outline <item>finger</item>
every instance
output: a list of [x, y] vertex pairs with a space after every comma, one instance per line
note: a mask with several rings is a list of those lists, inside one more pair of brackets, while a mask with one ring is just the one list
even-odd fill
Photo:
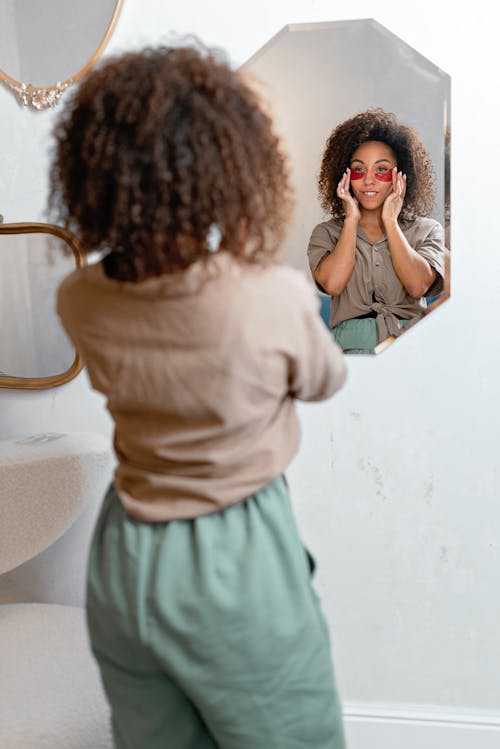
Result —
[[403, 174], [403, 192], [402, 196], [403, 200], [406, 194], [407, 186], [407, 175], [405, 174]]
[[400, 177], [401, 173], [396, 170], [396, 179], [395, 198], [396, 200], [400, 199], [401, 195], [401, 184]]
[[339, 183], [338, 182], [338, 187], [337, 192], [341, 198], [348, 193], [348, 189], [349, 185], [348, 180], [348, 175], [346, 171], [342, 177]]

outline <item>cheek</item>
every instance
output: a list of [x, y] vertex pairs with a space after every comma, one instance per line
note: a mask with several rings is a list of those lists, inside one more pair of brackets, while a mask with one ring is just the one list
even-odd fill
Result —
[[384, 183], [381, 187], [379, 194], [383, 200], [392, 192], [392, 183]]

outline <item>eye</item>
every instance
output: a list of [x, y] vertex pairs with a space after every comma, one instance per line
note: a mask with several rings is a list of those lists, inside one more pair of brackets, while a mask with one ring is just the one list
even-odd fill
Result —
[[364, 168], [361, 166], [353, 166], [355, 167], [351, 167], [351, 171], [355, 173], [360, 174], [364, 172]]
[[380, 173], [385, 173], [388, 171], [388, 167], [384, 166], [381, 166], [377, 167], [377, 172]]

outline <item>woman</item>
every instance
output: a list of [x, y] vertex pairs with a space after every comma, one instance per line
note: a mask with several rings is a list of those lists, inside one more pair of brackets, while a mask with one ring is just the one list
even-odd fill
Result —
[[335, 340], [349, 353], [374, 353], [375, 347], [389, 336], [397, 336], [426, 313], [425, 297], [439, 294], [443, 288], [445, 246], [443, 229], [437, 221], [427, 217], [434, 205], [434, 178], [431, 160], [414, 130], [401, 122], [392, 114], [379, 109], [370, 109], [340, 124], [329, 137], [323, 156], [319, 179], [319, 191], [322, 207], [331, 213], [331, 219], [316, 226], [312, 233], [308, 249], [310, 268], [317, 286], [332, 297], [330, 323]]
[[56, 149], [52, 177], [52, 202], [64, 224], [77, 232], [85, 248], [109, 252], [103, 261], [72, 273], [59, 288], [58, 310], [66, 330], [85, 362], [92, 386], [104, 395], [115, 426], [117, 468], [94, 532], [88, 567], [87, 610], [90, 638], [112, 711], [116, 749], [311, 749], [344, 749], [342, 718], [332, 667], [327, 625], [311, 583], [310, 563], [298, 535], [283, 474], [298, 446], [299, 430], [294, 401], [327, 399], [341, 387], [346, 376], [343, 356], [317, 315], [314, 295], [300, 273], [272, 261], [286, 222], [290, 200], [287, 165], [269, 120], [239, 74], [232, 71], [220, 55], [184, 47], [141, 50], [106, 61], [86, 77], [64, 108], [56, 130]]

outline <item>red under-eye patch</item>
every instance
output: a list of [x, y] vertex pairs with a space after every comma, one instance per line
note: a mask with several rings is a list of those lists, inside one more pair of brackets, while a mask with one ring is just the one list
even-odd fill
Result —
[[385, 182], [391, 182], [393, 174], [392, 170], [385, 172], [376, 172], [375, 174], [375, 178], [380, 181]]
[[[385, 182], [392, 182], [392, 169], [386, 172], [375, 172], [375, 178], [380, 181]], [[365, 175], [365, 171], [351, 171], [350, 176], [351, 181], [353, 181], [362, 179]]]

